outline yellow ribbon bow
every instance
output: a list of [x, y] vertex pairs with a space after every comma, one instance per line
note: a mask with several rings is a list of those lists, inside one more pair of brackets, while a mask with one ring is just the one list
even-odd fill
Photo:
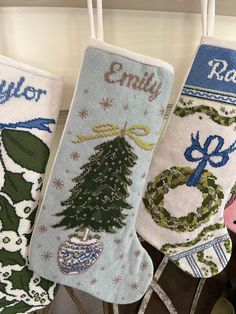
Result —
[[85, 141], [92, 140], [97, 138], [108, 137], [121, 134], [122, 135], [126, 135], [130, 138], [140, 147], [146, 150], [152, 150], [155, 146], [155, 144], [151, 144], [143, 142], [139, 137], [148, 135], [150, 133], [150, 129], [148, 126], [140, 125], [134, 125], [131, 127], [127, 128], [123, 128], [123, 129], [118, 126], [114, 124], [97, 124], [92, 127], [92, 129], [96, 134], [88, 136], [77, 136], [77, 138], [72, 142], [75, 143], [79, 143]]

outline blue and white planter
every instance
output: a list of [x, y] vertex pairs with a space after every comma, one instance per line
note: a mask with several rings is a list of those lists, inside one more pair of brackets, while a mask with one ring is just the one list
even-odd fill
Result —
[[93, 239], [89, 239], [85, 241], [77, 237], [73, 237], [63, 243], [59, 248], [58, 255], [58, 264], [60, 269], [63, 274], [79, 274], [87, 271], [97, 260], [101, 254], [103, 250], [103, 243], [99, 241], [99, 240], [95, 238]]

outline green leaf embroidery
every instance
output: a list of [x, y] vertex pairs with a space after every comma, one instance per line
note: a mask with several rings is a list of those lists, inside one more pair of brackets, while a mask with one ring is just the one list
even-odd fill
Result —
[[9, 157], [15, 162], [21, 166], [27, 169], [32, 170], [39, 173], [44, 173], [46, 165], [49, 155], [49, 150], [46, 144], [40, 139], [34, 135], [26, 131], [13, 130], [9, 129], [5, 129], [1, 132], [3, 143]]
[[14, 230], [17, 231], [18, 229], [19, 224], [20, 220], [20, 217], [17, 216], [14, 208], [8, 201], [4, 196], [0, 195], [0, 220], [2, 224], [2, 227], [4, 231]]
[[2, 191], [6, 193], [12, 200], [15, 203], [17, 203], [24, 200], [33, 200], [31, 193], [32, 185], [34, 185], [30, 182], [27, 182], [24, 178], [22, 173], [15, 173], [8, 171], [6, 171], [4, 176], [5, 180], [4, 185]]
[[36, 286], [42, 287], [40, 288], [44, 289], [44, 291], [48, 292], [49, 288], [53, 286], [54, 284], [54, 283], [48, 280], [41, 278], [40, 283]]
[[[1, 292], [5, 291], [5, 289], [7, 286], [7, 284], [2, 282], [0, 282], [0, 290]], [[0, 309], [2, 305], [1, 304], [2, 299], [0, 299]]]
[[32, 271], [29, 270], [28, 267], [24, 267], [22, 270], [18, 271], [12, 271], [11, 277], [10, 275], [7, 280], [11, 281], [14, 290], [15, 289], [21, 289], [27, 292], [29, 289], [29, 284], [33, 274]]
[[4, 309], [1, 313], [2, 314], [13, 314], [24, 313], [28, 311], [34, 307], [34, 306], [28, 304], [22, 301], [19, 302], [11, 306]]
[[22, 256], [20, 252], [20, 250], [15, 252], [10, 252], [4, 249], [1, 249], [0, 252], [0, 263], [2, 263], [2, 266], [15, 265], [17, 265], [24, 266], [26, 263], [25, 259]]
[[2, 312], [3, 314], [5, 307], [10, 305], [16, 302], [15, 300], [13, 301], [9, 301], [4, 297], [0, 299], [0, 308], [3, 308], [3, 312], [1, 310], [1, 314]]

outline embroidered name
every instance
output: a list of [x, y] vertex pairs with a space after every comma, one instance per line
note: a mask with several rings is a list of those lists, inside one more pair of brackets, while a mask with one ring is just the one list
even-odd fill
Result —
[[214, 78], [220, 81], [231, 82], [236, 83], [236, 70], [234, 69], [229, 69], [229, 67], [227, 61], [219, 59], [212, 59], [214, 60], [210, 60], [208, 63], [209, 66], [212, 67], [211, 73], [206, 77], [209, 79], [210, 79]]
[[132, 89], [142, 91], [150, 94], [148, 100], [151, 101], [155, 100], [157, 97], [161, 92], [161, 82], [155, 81], [154, 80], [154, 73], [151, 73], [145, 72], [142, 77], [139, 76], [135, 74], [130, 73], [123, 71], [123, 64], [119, 62], [112, 62], [108, 71], [105, 73], [104, 78], [107, 83], [113, 84], [117, 84], [121, 86], [125, 86]]
[[38, 89], [28, 85], [24, 87], [23, 85], [25, 81], [25, 77], [22, 76], [17, 82], [13, 82], [7, 83], [7, 81], [6, 80], [2, 80], [0, 84], [0, 104], [2, 104], [9, 100], [10, 98], [14, 97], [19, 98], [24, 97], [26, 100], [38, 102], [41, 96], [47, 94], [47, 91], [39, 88]]

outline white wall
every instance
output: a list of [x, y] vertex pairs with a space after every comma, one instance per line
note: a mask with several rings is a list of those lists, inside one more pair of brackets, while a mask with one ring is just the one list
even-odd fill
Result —
[[[65, 86], [62, 109], [68, 109], [72, 95], [84, 48], [89, 37], [87, 11], [79, 8], [62, 8], [0, 7], [0, 53], [63, 76], [65, 81]], [[142, 11], [104, 10], [105, 32], [105, 38], [107, 42], [141, 53], [166, 60], [174, 65], [176, 78], [175, 91], [182, 79], [197, 45], [201, 32], [200, 15], [196, 14]], [[235, 31], [236, 17], [217, 16], [216, 21], [216, 36], [227, 39], [236, 40]]]

